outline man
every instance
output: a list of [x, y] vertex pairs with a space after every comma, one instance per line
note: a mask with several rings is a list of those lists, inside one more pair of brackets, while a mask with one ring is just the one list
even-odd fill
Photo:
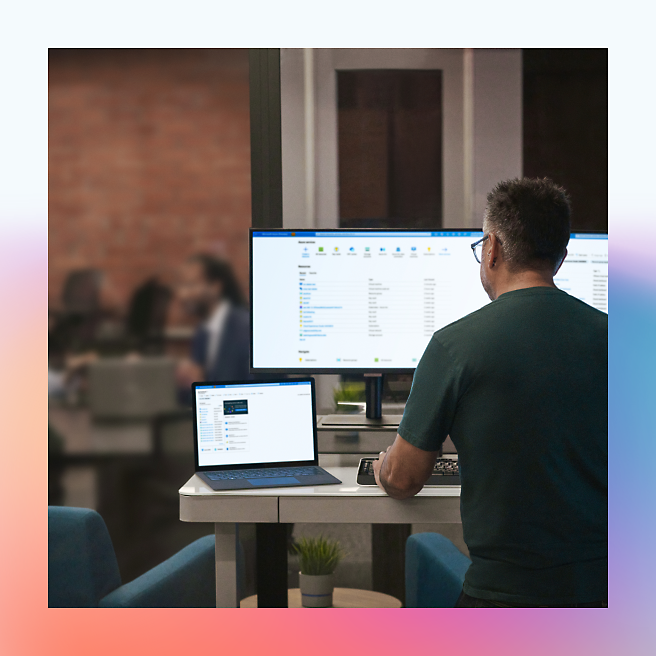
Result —
[[557, 289], [552, 279], [565, 258], [570, 229], [570, 207], [565, 191], [546, 179], [517, 179], [500, 183], [489, 195], [483, 226], [484, 236], [474, 253], [480, 262], [481, 282], [492, 303], [435, 333], [415, 372], [411, 393], [395, 441], [374, 465], [376, 481], [391, 496], [400, 500], [417, 494], [429, 476], [442, 443], [449, 434], [458, 450], [461, 473], [461, 511], [464, 536], [472, 560], [457, 607], [523, 606], [532, 607], [607, 606], [607, 315]]
[[188, 313], [201, 321], [192, 340], [191, 358], [181, 362], [177, 370], [178, 385], [187, 391], [192, 382], [206, 380], [217, 381], [246, 380], [252, 378], [249, 372], [250, 322], [248, 310], [243, 307], [244, 301], [232, 269], [227, 263], [205, 254], [192, 256], [182, 267], [181, 278], [177, 292], [182, 305]]

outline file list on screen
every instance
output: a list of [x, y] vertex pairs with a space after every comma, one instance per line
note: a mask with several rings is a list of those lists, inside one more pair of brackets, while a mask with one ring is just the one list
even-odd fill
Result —
[[[485, 305], [489, 300], [481, 285], [479, 268], [469, 245], [483, 236], [481, 231], [401, 232], [365, 231], [252, 231], [252, 355], [254, 368], [300, 370], [342, 369], [389, 370], [415, 368], [434, 332]], [[607, 312], [607, 235], [571, 235], [570, 253], [556, 279], [558, 287], [600, 309]]]
[[600, 310], [608, 313], [608, 239], [607, 234], [600, 234], [576, 233], [571, 235], [568, 247], [568, 254], [560, 269], [554, 278], [555, 284], [561, 289]]
[[314, 460], [314, 448], [313, 407], [310, 382], [299, 382], [232, 385], [197, 385], [195, 390], [199, 466], [217, 466]]

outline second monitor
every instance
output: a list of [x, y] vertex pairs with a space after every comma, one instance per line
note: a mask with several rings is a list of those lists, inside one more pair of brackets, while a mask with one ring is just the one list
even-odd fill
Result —
[[[487, 304], [489, 300], [481, 285], [479, 268], [469, 245], [483, 236], [481, 231], [463, 230], [422, 231], [358, 230], [251, 230], [251, 368], [256, 372], [312, 373], [400, 373], [413, 372], [434, 332]], [[568, 256], [555, 281], [559, 287], [599, 309], [607, 311], [607, 234], [576, 233], [571, 236]]]

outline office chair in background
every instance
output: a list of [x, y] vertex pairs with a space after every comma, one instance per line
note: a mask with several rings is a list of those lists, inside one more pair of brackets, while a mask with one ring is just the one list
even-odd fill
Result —
[[90, 509], [63, 507], [48, 507], [48, 606], [54, 607], [215, 607], [215, 586], [214, 535], [208, 535], [193, 542], [164, 562], [129, 583], [121, 585], [121, 579], [112, 543], [104, 521], [98, 513]]
[[406, 543], [405, 578], [405, 595], [407, 608], [453, 608], [462, 590], [465, 574], [471, 563], [470, 559], [459, 551], [452, 541], [440, 534], [427, 532], [411, 535]]

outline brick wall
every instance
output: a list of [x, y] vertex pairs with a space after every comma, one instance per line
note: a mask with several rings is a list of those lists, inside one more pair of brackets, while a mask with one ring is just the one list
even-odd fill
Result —
[[[181, 262], [195, 251], [212, 251], [231, 261], [246, 292], [248, 280], [248, 228], [251, 222], [248, 57], [246, 49], [51, 49], [49, 60], [49, 303], [58, 306], [64, 277], [72, 269], [91, 266], [107, 271], [110, 291], [123, 308], [135, 286], [154, 273], [171, 285]], [[170, 321], [177, 323], [175, 307]]]

